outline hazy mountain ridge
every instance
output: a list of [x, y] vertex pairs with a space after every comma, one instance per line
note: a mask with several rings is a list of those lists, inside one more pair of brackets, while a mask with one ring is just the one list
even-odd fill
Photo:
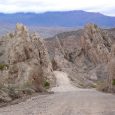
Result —
[[0, 13], [0, 22], [2, 26], [2, 23], [6, 23], [15, 24], [18, 22], [20, 22], [27, 25], [33, 25], [53, 27], [55, 26], [72, 27], [81, 27], [85, 24], [91, 22], [89, 23], [94, 23], [100, 26], [107, 27], [115, 27], [115, 17], [111, 17], [103, 15], [104, 14], [89, 12], [81, 11], [77, 10], [79, 11], [68, 11], [58, 12], [54, 12], [38, 13], [40, 14], [34, 13], [22, 13], [6, 14]]

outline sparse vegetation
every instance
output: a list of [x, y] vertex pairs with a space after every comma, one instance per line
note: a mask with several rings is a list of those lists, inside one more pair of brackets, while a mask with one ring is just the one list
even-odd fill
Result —
[[17, 94], [15, 90], [15, 89], [16, 88], [10, 85], [6, 85], [1, 83], [0, 86], [0, 92], [1, 98], [0, 96], [0, 101], [4, 102], [8, 102], [15, 99], [19, 98], [18, 92]]
[[44, 80], [44, 87], [48, 89], [50, 87], [50, 83], [46, 80], [45, 82]]
[[20, 97], [18, 93], [16, 93], [16, 89], [13, 87], [8, 87], [8, 94], [12, 99], [12, 100], [16, 99]]
[[115, 79], [113, 79], [112, 84], [113, 85], [115, 86]]
[[0, 70], [5, 70], [3, 69], [8, 68], [8, 65], [6, 64], [0, 64]]
[[34, 91], [31, 87], [31, 83], [29, 82], [24, 83], [20, 88], [20, 91], [24, 94], [31, 95]]
[[108, 89], [106, 81], [98, 81], [96, 89], [100, 91], [107, 92]]
[[[1, 83], [0, 84], [0, 91], [1, 91], [6, 94], [9, 95], [7, 96], [13, 100], [17, 99], [24, 95], [30, 95], [34, 92], [33, 91], [30, 87], [30, 86], [27, 85], [27, 84], [21, 87], [17, 86], [13, 86], [12, 84], [5, 85]], [[1, 97], [0, 99], [2, 99], [3, 101], [4, 98], [4, 102], [5, 101], [4, 97], [3, 99]]]
[[3, 52], [0, 52], [0, 56], [4, 55], [3, 54]]

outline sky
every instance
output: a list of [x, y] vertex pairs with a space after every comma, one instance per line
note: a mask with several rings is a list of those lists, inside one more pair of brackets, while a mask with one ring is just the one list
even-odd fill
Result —
[[111, 16], [115, 16], [115, 0], [0, 0], [0, 12], [7, 13], [25, 12], [33, 12], [38, 13], [50, 11], [63, 11], [78, 10], [82, 10], [92, 12], [99, 12], [106, 15]]

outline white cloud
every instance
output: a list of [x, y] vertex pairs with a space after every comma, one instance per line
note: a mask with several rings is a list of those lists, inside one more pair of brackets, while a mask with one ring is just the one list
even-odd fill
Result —
[[100, 12], [107, 15], [111, 15], [115, 16], [115, 0], [0, 0], [0, 12], [10, 13], [19, 12], [37, 12], [54, 11], [58, 11], [75, 10], [82, 10], [96, 12]]

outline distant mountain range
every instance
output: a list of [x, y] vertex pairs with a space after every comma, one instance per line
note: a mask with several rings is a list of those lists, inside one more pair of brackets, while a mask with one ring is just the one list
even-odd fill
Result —
[[17, 23], [18, 22], [22, 23], [26, 25], [33, 26], [37, 26], [54, 27], [56, 26], [61, 27], [59, 26], [66, 27], [81, 27], [85, 25], [87, 23], [94, 23], [102, 27], [115, 27], [115, 17], [106, 16], [102, 14], [98, 13], [89, 12], [81, 11], [65, 11], [61, 12], [54, 12], [38, 13], [20, 13], [10, 14], [6, 14], [0, 13], [0, 25], [6, 24], [5, 25], [11, 24], [10, 25], [14, 24], [13, 25]]

